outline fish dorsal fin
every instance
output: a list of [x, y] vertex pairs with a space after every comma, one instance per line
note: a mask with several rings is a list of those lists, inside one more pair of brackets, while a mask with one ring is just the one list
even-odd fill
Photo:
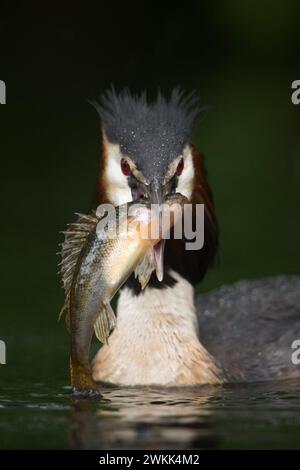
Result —
[[[61, 246], [61, 250], [59, 254], [61, 254], [60, 271], [65, 292], [65, 301], [59, 315], [59, 319], [65, 310], [69, 310], [70, 294], [73, 276], [78, 258], [88, 236], [95, 228], [99, 220], [97, 217], [94, 211], [88, 215], [77, 213], [78, 219], [73, 223], [69, 224], [67, 230], [63, 232], [65, 238]], [[69, 321], [69, 316], [67, 312], [66, 318], [67, 328]]]

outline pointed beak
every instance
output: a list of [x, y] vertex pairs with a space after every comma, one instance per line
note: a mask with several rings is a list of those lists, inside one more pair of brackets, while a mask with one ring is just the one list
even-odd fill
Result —
[[165, 194], [164, 187], [159, 181], [157, 178], [154, 178], [150, 184], [149, 191], [149, 197], [151, 201], [152, 205], [153, 204], [161, 205], [164, 201]]
[[[158, 212], [159, 222], [161, 228], [162, 225], [162, 216], [161, 205], [164, 203], [166, 194], [165, 187], [161, 184], [157, 178], [154, 178], [150, 184], [148, 196], [151, 202], [151, 204], [155, 204]], [[165, 239], [161, 239], [153, 248], [155, 269], [157, 278], [160, 282], [163, 280], [164, 274], [164, 257]]]
[[[164, 203], [167, 191], [165, 186], [156, 178], [153, 178], [150, 184], [146, 186], [146, 185], [141, 182], [135, 186], [132, 190], [132, 196], [133, 200], [139, 199], [141, 195], [145, 196], [150, 202], [158, 212], [159, 226], [162, 227], [162, 210], [161, 205]], [[162, 239], [154, 246], [153, 251], [154, 266], [156, 273], [157, 279], [161, 282], [164, 276], [164, 253], [165, 241], [166, 240]]]

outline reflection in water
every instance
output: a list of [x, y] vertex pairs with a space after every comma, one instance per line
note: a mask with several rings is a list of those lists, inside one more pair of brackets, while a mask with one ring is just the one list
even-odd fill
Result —
[[48, 384], [28, 381], [27, 386], [21, 381], [18, 387], [12, 386], [9, 381], [0, 383], [0, 448], [55, 449], [59, 448], [92, 449], [130, 449], [135, 448], [146, 449], [257, 448], [300, 448], [300, 381], [289, 381], [223, 386], [174, 389], [152, 388], [133, 388], [101, 387], [102, 399], [93, 400], [72, 398], [70, 387], [59, 387], [50, 379]]
[[172, 389], [168, 390], [147, 388], [124, 388], [120, 389], [108, 388], [102, 389], [103, 397], [100, 404], [86, 400], [75, 400], [73, 404], [73, 421], [71, 443], [72, 448], [139, 448], [143, 449], [152, 448], [175, 448], [179, 446], [184, 448], [217, 447], [218, 440], [211, 426], [204, 418], [213, 412], [208, 407], [210, 400], [216, 399], [222, 391], [221, 387], [202, 387], [195, 389]]

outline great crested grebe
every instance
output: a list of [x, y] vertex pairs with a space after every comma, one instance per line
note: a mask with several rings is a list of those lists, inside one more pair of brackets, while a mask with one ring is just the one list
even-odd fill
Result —
[[[100, 104], [94, 104], [102, 120], [102, 151], [98, 183], [97, 204], [109, 202], [116, 206], [141, 197], [146, 193], [145, 185], [155, 178], [160, 183], [161, 203], [166, 193], [180, 192], [193, 204], [205, 204], [204, 247], [197, 251], [186, 251], [184, 240], [166, 240], [155, 248], [156, 269], [160, 282], [154, 274], [143, 292], [133, 274], [121, 290], [117, 306], [117, 325], [106, 344], [100, 348], [93, 361], [93, 377], [97, 381], [129, 386], [147, 385], [182, 386], [205, 384], [218, 384], [234, 381], [253, 381], [300, 377], [300, 367], [292, 362], [292, 342], [300, 337], [300, 279], [296, 277], [237, 283], [211, 294], [194, 298], [194, 286], [202, 280], [209, 267], [214, 263], [218, 248], [218, 231], [212, 195], [208, 183], [202, 154], [192, 144], [192, 131], [198, 112], [194, 97], [186, 97], [176, 89], [168, 101], [159, 93], [156, 102], [148, 104], [145, 94], [133, 97], [127, 90], [118, 94], [112, 90], [103, 95]], [[168, 173], [168, 184], [164, 179]]]

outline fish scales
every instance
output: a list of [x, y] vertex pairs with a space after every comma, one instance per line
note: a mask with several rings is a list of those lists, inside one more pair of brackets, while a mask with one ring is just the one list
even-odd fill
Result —
[[[146, 286], [154, 269], [153, 250], [154, 245], [159, 242], [163, 235], [160, 229], [160, 224], [157, 212], [152, 210], [150, 203], [146, 202], [135, 201], [116, 208], [116, 213], [107, 217], [107, 222], [111, 222], [110, 217], [116, 217], [117, 235], [103, 229], [99, 230], [98, 223], [103, 220], [97, 217], [95, 212], [89, 215], [78, 214], [78, 220], [68, 226], [62, 246], [62, 255], [61, 272], [66, 295], [65, 303], [61, 312], [68, 310], [67, 318], [71, 335], [71, 358], [70, 362], [71, 380], [74, 390], [90, 392], [98, 389], [92, 378], [89, 358], [89, 354], [93, 331], [101, 342], [105, 343], [116, 324], [115, 315], [109, 302], [134, 270], [141, 283], [142, 289]], [[170, 200], [170, 207], [175, 202], [183, 205], [185, 197], [178, 195]], [[152, 237], [145, 238], [142, 234], [144, 229], [151, 231]], [[130, 214], [125, 217], [119, 217], [124, 213], [125, 205]]]

